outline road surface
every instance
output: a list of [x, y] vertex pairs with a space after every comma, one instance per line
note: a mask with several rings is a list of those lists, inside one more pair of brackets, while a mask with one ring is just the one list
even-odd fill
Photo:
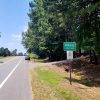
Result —
[[29, 67], [29, 63], [27, 63], [24, 59], [24, 57], [12, 57], [14, 58], [4, 59], [1, 61], [4, 63], [0, 63], [0, 100], [30, 100], [34, 99], [32, 97], [31, 86], [29, 80], [29, 73], [28, 73], [30, 65]]

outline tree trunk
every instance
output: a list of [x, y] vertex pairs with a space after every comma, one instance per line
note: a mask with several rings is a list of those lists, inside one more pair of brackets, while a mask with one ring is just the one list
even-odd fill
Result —
[[98, 53], [98, 57], [99, 63], [100, 65], [100, 53]]
[[79, 58], [82, 54], [81, 53], [81, 49], [79, 49]]
[[76, 58], [76, 52], [74, 50], [73, 54], [73, 58]]
[[98, 62], [98, 61], [95, 51], [93, 49], [93, 57], [96, 65], [100, 64]]
[[92, 56], [91, 49], [89, 53], [90, 57], [90, 61], [92, 64]]

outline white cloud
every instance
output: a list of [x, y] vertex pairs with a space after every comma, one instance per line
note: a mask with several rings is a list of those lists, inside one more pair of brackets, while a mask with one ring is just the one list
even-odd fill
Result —
[[14, 46], [15, 44], [13, 42], [9, 42], [5, 45], [10, 46]]
[[25, 26], [24, 28], [24, 32], [26, 32], [28, 30], [28, 26]]
[[21, 41], [22, 39], [22, 35], [20, 34], [12, 34], [12, 40], [14, 40]]

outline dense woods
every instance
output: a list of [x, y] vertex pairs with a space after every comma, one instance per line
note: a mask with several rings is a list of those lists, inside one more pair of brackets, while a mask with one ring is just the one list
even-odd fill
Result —
[[65, 58], [65, 53], [63, 50], [63, 42], [68, 41], [75, 41], [77, 44], [77, 53], [76, 51], [77, 56], [81, 56], [81, 54], [87, 55], [88, 53], [90, 56], [91, 63], [94, 59], [96, 65], [97, 63], [98, 65], [98, 60], [100, 57], [100, 12], [100, 1], [98, 0], [33, 0], [29, 3], [30, 9], [28, 15], [30, 19], [29, 23], [28, 24], [28, 29], [27, 31], [22, 33], [22, 38], [23, 36], [22, 43], [29, 53], [33, 53], [39, 56], [40, 57], [49, 57], [49, 59], [56, 60], [66, 59]]

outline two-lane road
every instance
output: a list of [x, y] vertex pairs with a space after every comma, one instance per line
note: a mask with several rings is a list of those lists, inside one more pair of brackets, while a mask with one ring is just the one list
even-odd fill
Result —
[[33, 98], [32, 99], [31, 87], [29, 81], [29, 74], [28, 72], [29, 68], [29, 64], [25, 62], [24, 57], [15, 57], [13, 58], [7, 59], [7, 60], [3, 62], [5, 63], [0, 63], [0, 100], [32, 100]]

